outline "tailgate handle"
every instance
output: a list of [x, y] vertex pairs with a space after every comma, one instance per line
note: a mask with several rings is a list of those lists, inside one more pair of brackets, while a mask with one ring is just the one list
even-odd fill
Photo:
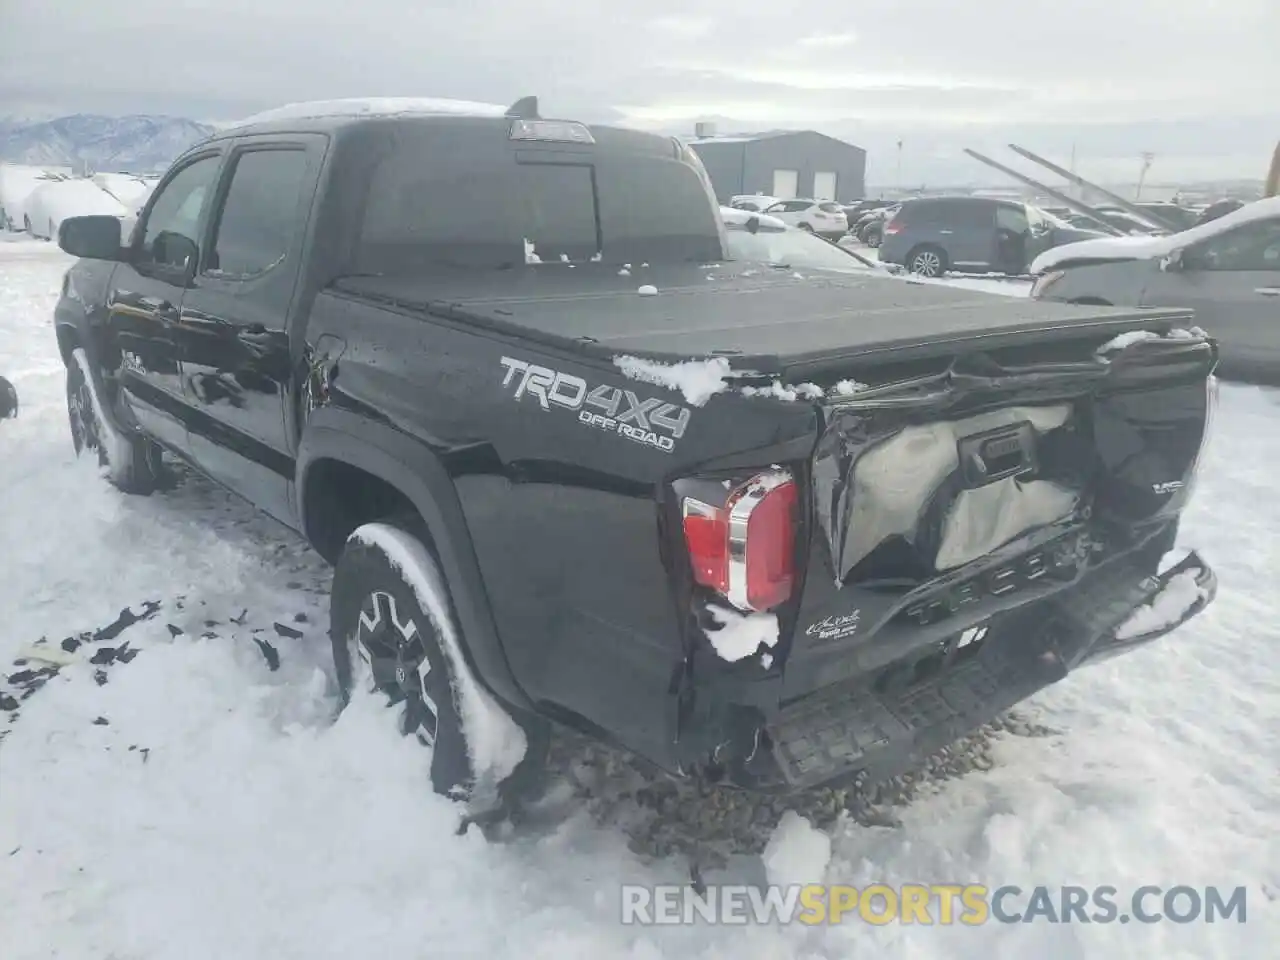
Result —
[[970, 489], [983, 486], [1004, 478], [1034, 472], [1037, 466], [1034, 429], [1029, 420], [961, 438], [957, 442], [957, 450], [965, 486]]

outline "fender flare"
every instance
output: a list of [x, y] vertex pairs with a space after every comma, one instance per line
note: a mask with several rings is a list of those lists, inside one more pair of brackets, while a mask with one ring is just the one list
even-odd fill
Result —
[[386, 424], [347, 410], [324, 406], [312, 412], [302, 435], [295, 468], [297, 514], [304, 536], [311, 540], [306, 524], [306, 483], [308, 470], [319, 459], [335, 460], [375, 476], [401, 492], [414, 506], [426, 526], [437, 561], [444, 576], [459, 623], [464, 655], [475, 676], [508, 706], [534, 713], [534, 706], [517, 682], [501, 644], [482, 576], [456, 490], [441, 460], [422, 443]]

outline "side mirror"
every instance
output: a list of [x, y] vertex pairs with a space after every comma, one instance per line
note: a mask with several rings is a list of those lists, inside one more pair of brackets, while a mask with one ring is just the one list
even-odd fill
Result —
[[169, 231], [160, 231], [152, 242], [151, 255], [155, 263], [181, 273], [189, 280], [195, 273], [198, 257], [198, 247], [191, 239], [180, 233]]
[[760, 221], [758, 216], [751, 216], [748, 220], [745, 226], [746, 230], [751, 234], [755, 235], [759, 232]]
[[67, 218], [60, 223], [58, 233], [58, 245], [64, 252], [79, 258], [119, 261], [125, 257], [122, 247], [122, 223], [118, 217], [107, 215], [90, 215]]

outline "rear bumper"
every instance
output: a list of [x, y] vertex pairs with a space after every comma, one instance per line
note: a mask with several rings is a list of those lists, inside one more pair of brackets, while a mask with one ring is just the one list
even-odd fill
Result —
[[[885, 689], [883, 673], [832, 686], [785, 707], [770, 723], [742, 733], [718, 753], [717, 768], [727, 782], [747, 789], [784, 793], [856, 781], [876, 781], [915, 769], [932, 754], [1082, 666], [1106, 660], [1149, 643], [1185, 624], [1206, 608], [1216, 595], [1217, 581], [1212, 569], [1194, 552], [1183, 561], [1159, 576], [1146, 576], [1134, 563], [1124, 571], [1109, 565], [1053, 597], [992, 620], [984, 635], [968, 634], [970, 643], [958, 643], [942, 654], [932, 674], [910, 685]], [[1134, 634], [1131, 615], [1162, 597], [1146, 618], [1152, 627]], [[1162, 616], [1171, 599], [1183, 600]]]

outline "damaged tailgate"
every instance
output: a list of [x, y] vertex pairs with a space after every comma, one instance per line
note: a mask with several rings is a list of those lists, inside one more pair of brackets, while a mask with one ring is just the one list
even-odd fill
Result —
[[1068, 587], [1111, 558], [1138, 550], [1147, 539], [1169, 535], [1188, 496], [1200, 458], [1212, 401], [1216, 350], [1208, 339], [1190, 333], [1180, 338], [1119, 338], [1116, 349], [1079, 361], [1001, 367], [992, 359], [969, 367], [958, 361], [936, 376], [823, 402], [825, 424], [811, 463], [813, 518], [806, 582], [786, 665], [784, 700], [964, 644], [1008, 612]]

